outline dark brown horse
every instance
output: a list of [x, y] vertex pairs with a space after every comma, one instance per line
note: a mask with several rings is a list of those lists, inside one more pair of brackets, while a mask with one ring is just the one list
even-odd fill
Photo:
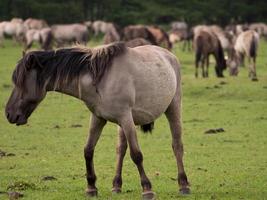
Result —
[[140, 176], [144, 199], [154, 199], [151, 183], [146, 174], [143, 165], [143, 157], [138, 143], [135, 125], [140, 125], [144, 131], [151, 131], [153, 122], [164, 112], [171, 128], [173, 152], [176, 158], [178, 173], [178, 181], [181, 193], [189, 193], [189, 186], [183, 163], [183, 153], [181, 116], [181, 88], [180, 65], [175, 56], [165, 49], [150, 45], [133, 48], [128, 48], [122, 43], [116, 43], [93, 49], [81, 48], [62, 49], [55, 51], [37, 51], [26, 54], [18, 63], [13, 74], [14, 88], [6, 106], [6, 116], [9, 122], [19, 125], [26, 124], [30, 115], [45, 97], [48, 91], [56, 91], [73, 96], [83, 101], [92, 113], [88, 142], [84, 150], [87, 173], [87, 188], [86, 193], [90, 196], [97, 196], [96, 179], [93, 160], [95, 146], [107, 121], [119, 124], [119, 139], [117, 149], [117, 159], [116, 172], [113, 182], [113, 192], [121, 192], [122, 182], [122, 166], [128, 143], [132, 160], [136, 165]]
[[[216, 62], [215, 70], [217, 77], [223, 77], [223, 72], [226, 68], [226, 62], [224, 56], [224, 54], [220, 41], [216, 35], [210, 32], [204, 31], [200, 31], [194, 35], [194, 39], [193, 44], [195, 51], [195, 68], [196, 66], [195, 76], [198, 77], [198, 70], [199, 64], [201, 61], [202, 72], [202, 76], [204, 77], [208, 77], [209, 60], [209, 56], [210, 54], [214, 55]], [[206, 70], [205, 67], [205, 63], [206, 65]]]

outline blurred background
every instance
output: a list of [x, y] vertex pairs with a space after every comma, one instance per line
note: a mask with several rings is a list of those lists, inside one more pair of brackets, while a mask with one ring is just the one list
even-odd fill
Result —
[[193, 25], [207, 23], [214, 23], [222, 25], [225, 25], [231, 22], [242, 23], [246, 22], [249, 23], [257, 21], [267, 22], [267, 0], [223, 0], [208, 0], [204, 1], [198, 0], [120, 0], [35, 0], [0, 0], [0, 20], [8, 20], [14, 17], [19, 17], [25, 19], [31, 17], [45, 19], [49, 24], [60, 23], [66, 23], [81, 22], [87, 20], [94, 20], [99, 19], [107, 21], [111, 21], [123, 26], [129, 24], [165, 24], [176, 20], [185, 21]]

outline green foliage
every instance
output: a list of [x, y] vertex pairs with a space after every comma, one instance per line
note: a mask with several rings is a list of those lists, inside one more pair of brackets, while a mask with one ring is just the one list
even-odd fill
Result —
[[232, 21], [239, 22], [250, 22], [261, 21], [266, 22], [267, 18], [267, 2], [264, 0], [258, 0], [254, 1], [250, 0], [222, 0], [209, 0], [205, 1], [201, 0], [145, 0], [147, 1], [139, 0], [37, 0], [0, 0], [0, 19], [9, 19], [13, 17], [20, 17], [24, 18], [33, 17], [46, 19], [50, 24], [59, 23], [65, 23], [78, 22], [86, 20], [91, 20], [102, 19], [108, 21], [112, 21], [122, 25], [143, 23], [146, 24], [164, 24], [174, 20], [185, 20], [191, 24], [206, 23], [217, 23], [223, 25], [227, 24]]

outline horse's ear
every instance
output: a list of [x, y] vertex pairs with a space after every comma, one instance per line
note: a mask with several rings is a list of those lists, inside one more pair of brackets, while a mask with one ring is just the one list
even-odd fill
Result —
[[37, 55], [33, 53], [29, 53], [25, 56], [27, 56], [26, 59], [26, 68], [27, 70], [34, 69], [41, 69], [42, 67], [42, 66], [37, 56], [35, 56]]

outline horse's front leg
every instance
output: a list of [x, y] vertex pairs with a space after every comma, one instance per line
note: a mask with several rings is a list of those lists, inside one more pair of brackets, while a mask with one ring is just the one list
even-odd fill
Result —
[[93, 114], [92, 114], [90, 127], [89, 136], [87, 143], [84, 149], [84, 158], [85, 156], [87, 174], [86, 174], [88, 186], [87, 185], [86, 193], [90, 196], [97, 196], [97, 189], [95, 185], [96, 180], [96, 176], [95, 174], [93, 160], [94, 150], [98, 140], [101, 134], [103, 128], [106, 123], [106, 120], [97, 117]]
[[122, 180], [122, 171], [123, 161], [127, 148], [127, 141], [124, 133], [121, 127], [119, 127], [118, 142], [116, 150], [117, 156], [116, 172], [115, 176], [113, 180], [113, 185], [112, 192], [116, 193], [120, 193], [121, 192]]
[[141, 181], [141, 183], [143, 190], [143, 194], [142, 192], [143, 199], [154, 199], [155, 195], [152, 191], [152, 186], [150, 181], [146, 175], [143, 165], [143, 156], [138, 143], [135, 126], [132, 116], [132, 114], [130, 111], [121, 118], [120, 123], [121, 126], [128, 142], [130, 151], [130, 155], [133, 161], [136, 165], [138, 169]]

